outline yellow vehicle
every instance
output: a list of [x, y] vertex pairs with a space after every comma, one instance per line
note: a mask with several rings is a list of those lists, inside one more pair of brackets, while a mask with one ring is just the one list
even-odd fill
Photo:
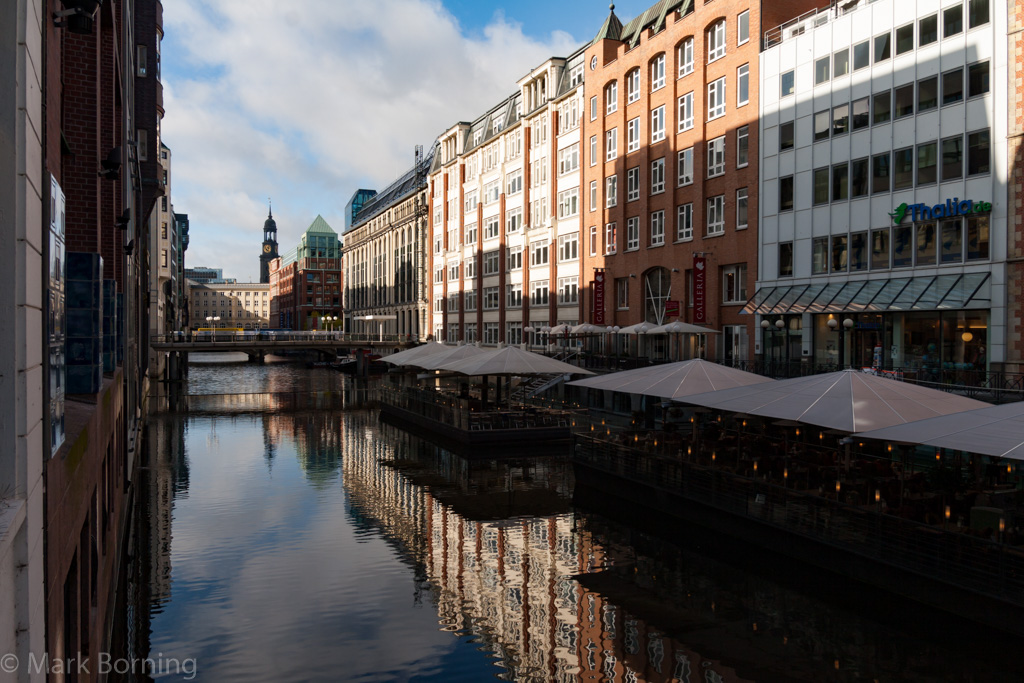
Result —
[[198, 328], [196, 332], [205, 333], [219, 333], [242, 332], [246, 331], [242, 328]]

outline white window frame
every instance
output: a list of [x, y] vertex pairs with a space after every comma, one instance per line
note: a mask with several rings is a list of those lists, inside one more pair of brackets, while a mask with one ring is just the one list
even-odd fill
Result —
[[606, 103], [606, 115], [609, 115], [617, 111], [617, 81], [613, 81], [607, 85], [604, 90]]
[[510, 173], [506, 177], [506, 195], [509, 196], [515, 195], [522, 191], [523, 187], [523, 174], [521, 169]]
[[629, 278], [618, 278], [615, 280], [616, 286], [616, 306], [617, 310], [628, 310], [629, 306]]
[[558, 193], [558, 219], [563, 219], [578, 215], [579, 211], [579, 187], [575, 187]]
[[651, 63], [651, 92], [657, 91], [666, 85], [666, 55], [661, 52]]
[[640, 195], [639, 170], [639, 166], [627, 170], [627, 202], [631, 201], [635, 201], [639, 199]]
[[654, 247], [664, 245], [665, 241], [665, 214], [664, 210], [659, 210], [650, 213], [650, 246]]
[[[749, 126], [741, 126], [736, 133], [736, 151], [737, 157], [736, 162], [737, 168], [742, 168], [749, 165]], [[744, 161], [741, 157], [741, 152], [744, 148], [744, 140], [746, 143], [746, 160]]]
[[514, 246], [508, 247], [507, 256], [506, 270], [510, 272], [523, 269], [523, 247], [520, 245]]
[[723, 76], [716, 80], [708, 83], [708, 121], [713, 120], [724, 116], [726, 112], [726, 77]]
[[558, 153], [558, 167], [560, 176], [578, 170], [579, 166], [579, 143], [573, 143], [573, 144], [559, 150]]
[[707, 34], [708, 55], [707, 62], [710, 63], [722, 58], [726, 55], [726, 19], [721, 19], [708, 29]]
[[605, 227], [605, 254], [609, 255], [617, 253], [617, 230], [615, 222], [608, 222]]
[[694, 124], [694, 92], [691, 91], [678, 98], [677, 105], [677, 132], [682, 132], [693, 128]]
[[558, 237], [558, 262], [566, 262], [575, 261], [579, 259], [579, 232], [573, 232]]
[[500, 274], [500, 253], [498, 249], [493, 249], [483, 254], [483, 258], [482, 275], [486, 277]]
[[706, 236], [712, 236], [721, 235], [725, 232], [724, 209], [724, 195], [718, 195], [707, 199], [707, 221]]
[[666, 131], [665, 106], [661, 105], [651, 111], [651, 142], [655, 143], [665, 139]]
[[640, 144], [640, 121], [639, 116], [628, 121], [627, 126], [627, 154], [639, 150]]
[[506, 230], [506, 235], [518, 233], [522, 229], [523, 221], [522, 219], [523, 211], [521, 207], [507, 210], [505, 218]]
[[606, 198], [606, 208], [617, 206], [617, 174], [606, 177], [606, 188], [605, 192]]
[[749, 10], [740, 13], [737, 18], [737, 34], [738, 40], [737, 45], [742, 45], [749, 41], [750, 37], [749, 18]]
[[592, 135], [590, 138], [590, 166], [594, 166], [598, 163], [597, 152], [597, 135]]
[[530, 244], [530, 267], [537, 267], [549, 265], [549, 260], [550, 242], [546, 239], [532, 241]]
[[694, 180], [694, 166], [693, 159], [694, 147], [690, 147], [679, 151], [677, 157], [677, 186], [683, 186], [692, 184]]
[[[548, 281], [531, 283], [531, 289], [530, 306], [547, 306], [549, 303], [549, 298], [550, 294]], [[539, 294], [543, 291], [543, 295]]]
[[[746, 264], [735, 264], [722, 267], [722, 298], [723, 304], [731, 304], [746, 303]], [[730, 292], [727, 284], [731, 275], [736, 286], [736, 292]]]
[[627, 104], [634, 102], [640, 99], [640, 69], [637, 67], [629, 72], [626, 76], [627, 92]]
[[496, 215], [485, 219], [484, 218], [483, 239], [485, 240], [494, 239], [500, 237], [500, 217]]
[[598, 194], [597, 181], [593, 179], [590, 183], [590, 188], [589, 211], [596, 211], [597, 207], [597, 200]]
[[597, 96], [595, 95], [590, 98], [590, 120], [594, 122], [597, 118]]
[[[744, 187], [736, 190], [736, 230], [745, 230], [749, 225], [749, 201], [748, 188]], [[742, 208], [742, 218], [743, 222], [741, 224], [741, 206]]]
[[617, 127], [606, 131], [606, 161], [611, 161], [617, 158]]
[[676, 242], [689, 241], [693, 239], [693, 203], [687, 203], [677, 206], [677, 217]]
[[726, 137], [724, 135], [711, 140], [707, 144], [707, 178], [716, 177], [724, 174], [726, 164], [725, 159]]
[[626, 223], [626, 241], [625, 252], [634, 251], [639, 249], [640, 242], [639, 233], [639, 217], [628, 217]]
[[677, 55], [678, 69], [677, 78], [683, 77], [693, 72], [694, 68], [694, 38], [691, 36], [682, 41], [677, 48]]
[[[749, 63], [737, 67], [737, 108], [746, 105], [749, 101]], [[746, 95], [744, 98], [744, 90], [746, 90]]]
[[579, 280], [578, 276], [570, 276], [566, 277], [558, 278], [557, 282], [558, 292], [558, 305], [569, 305], [578, 303], [578, 284]]
[[666, 173], [665, 168], [665, 158], [662, 157], [651, 162], [651, 195], [662, 193], [665, 191], [665, 177]]

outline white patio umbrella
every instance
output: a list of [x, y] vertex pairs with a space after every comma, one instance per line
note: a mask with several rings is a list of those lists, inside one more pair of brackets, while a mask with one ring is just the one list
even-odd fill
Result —
[[552, 336], [562, 335], [572, 330], [571, 326], [564, 324], [558, 324], [551, 328], [549, 334]]
[[572, 328], [572, 334], [601, 334], [606, 333], [606, 329], [589, 323], [583, 323]]
[[853, 370], [835, 372], [796, 378], [684, 397], [684, 402], [724, 411], [788, 420], [854, 433], [985, 407], [985, 403], [945, 392]]
[[428, 343], [396, 353], [381, 359], [384, 361], [396, 365], [406, 365], [419, 358], [423, 358], [453, 348], [437, 342], [428, 342]]
[[618, 334], [629, 334], [627, 335], [645, 334], [655, 327], [648, 322], [643, 322], [621, 328], [618, 332]]
[[549, 374], [595, 374], [590, 371], [543, 355], [523, 350], [516, 346], [510, 346], [500, 349], [484, 350], [481, 354], [459, 360], [452, 358], [439, 360], [435, 368], [472, 376], [493, 375], [519, 376]]
[[665, 399], [679, 398], [695, 394], [773, 382], [770, 378], [700, 359], [679, 362], [611, 373], [595, 377], [568, 382], [573, 386], [652, 396]]
[[715, 334], [720, 333], [720, 331], [691, 324], [680, 321], [676, 321], [652, 328], [645, 333], [650, 334]]
[[410, 361], [408, 364], [429, 370], [443, 369], [441, 366], [450, 361], [459, 360], [486, 353], [489, 351], [473, 345], [461, 345], [456, 346], [446, 347], [446, 351], [431, 354], [428, 356]]
[[857, 437], [919, 444], [1024, 461], [1024, 402], [1013, 403], [982, 408], [858, 433]]

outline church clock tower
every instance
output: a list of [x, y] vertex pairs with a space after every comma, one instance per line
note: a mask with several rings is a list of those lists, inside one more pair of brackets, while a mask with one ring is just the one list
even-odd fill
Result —
[[271, 207], [268, 207], [268, 217], [264, 225], [264, 239], [262, 245], [262, 251], [260, 257], [260, 283], [269, 283], [269, 265], [270, 261], [278, 257], [277, 229], [275, 220], [273, 219]]

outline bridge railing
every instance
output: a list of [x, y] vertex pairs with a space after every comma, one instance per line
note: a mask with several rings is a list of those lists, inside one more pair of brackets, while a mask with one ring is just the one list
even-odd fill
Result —
[[243, 343], [287, 342], [292, 343], [301, 342], [322, 345], [334, 343], [347, 345], [354, 344], [377, 344], [414, 343], [418, 341], [415, 336], [402, 334], [386, 334], [348, 333], [329, 331], [264, 331], [260, 330], [226, 331], [209, 331], [175, 332], [151, 336], [151, 343], [171, 344], [216, 343], [226, 342]]

